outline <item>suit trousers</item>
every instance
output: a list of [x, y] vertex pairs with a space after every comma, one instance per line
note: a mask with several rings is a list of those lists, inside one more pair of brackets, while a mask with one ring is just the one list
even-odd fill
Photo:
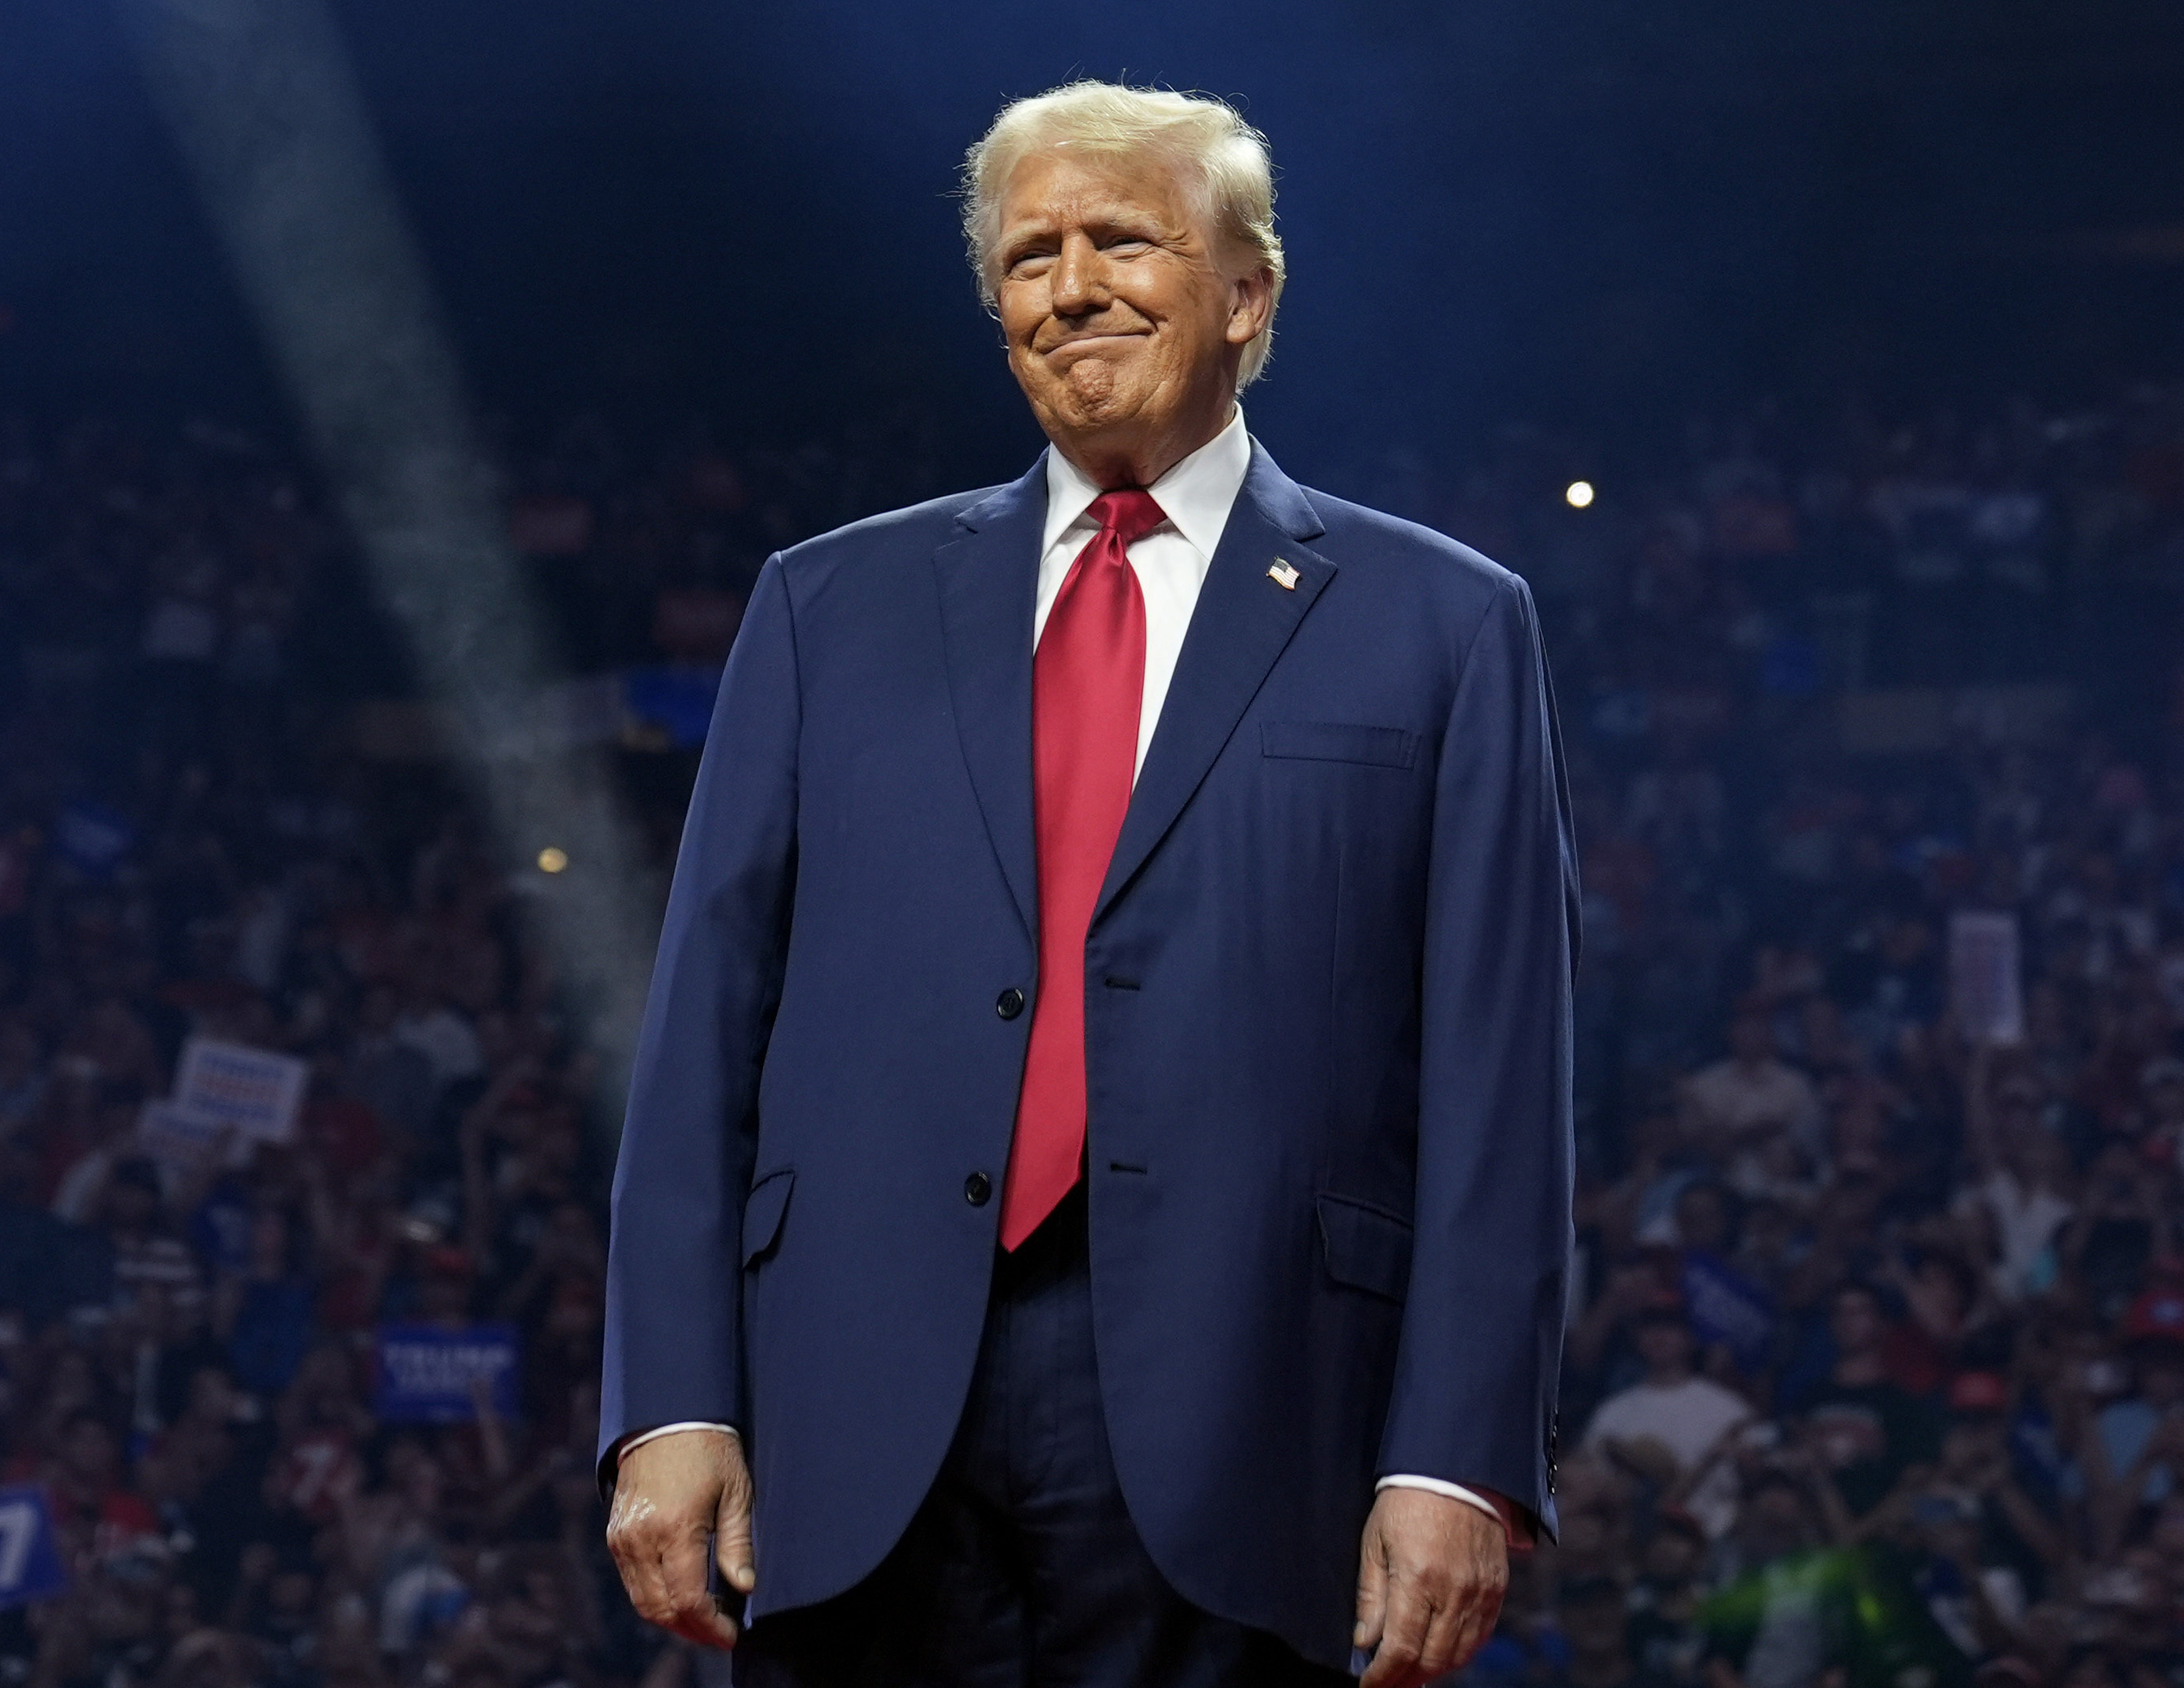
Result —
[[1283, 1641], [1195, 1608], [1167, 1584], [1138, 1536], [1125, 1505], [1107, 1442], [1094, 1344], [1085, 1199], [1081, 1183], [1025, 1244], [997, 1261], [994, 1284], [964, 1417], [935, 1484], [900, 1542], [877, 1571], [848, 1592], [817, 1606], [769, 1614], [751, 1627], [733, 1656], [737, 1688], [1350, 1688], [1351, 1677], [1302, 1660]]

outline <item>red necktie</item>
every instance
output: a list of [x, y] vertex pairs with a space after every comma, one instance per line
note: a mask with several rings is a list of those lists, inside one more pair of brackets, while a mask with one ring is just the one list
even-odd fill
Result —
[[1076, 559], [1057, 593], [1035, 653], [1034, 685], [1034, 798], [1039, 893], [1039, 984], [1002, 1207], [1000, 1243], [1012, 1251], [1034, 1230], [1078, 1179], [1086, 1129], [1087, 1085], [1084, 1031], [1085, 945], [1090, 918], [1130, 800], [1140, 721], [1145, 649], [1145, 602], [1126, 549], [1166, 519], [1150, 493], [1134, 488], [1105, 493], [1089, 507], [1100, 528]]

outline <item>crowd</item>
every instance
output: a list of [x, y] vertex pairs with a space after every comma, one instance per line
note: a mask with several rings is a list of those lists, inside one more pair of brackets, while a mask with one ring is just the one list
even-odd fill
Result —
[[[1479, 1685], [2106, 1688], [2184, 1673], [2184, 698], [2176, 650], [2184, 562], [2184, 407], [2150, 391], [2077, 413], [2017, 405], [1891, 428], [1748, 412], [1632, 459], [1620, 482], [1578, 442], [1515, 432], [1443, 472], [1401, 458], [1362, 468], [1348, 489], [1446, 527], [1531, 576], [1550, 627], [1584, 861], [1588, 936], [1580, 993], [1580, 1256], [1565, 1377], [1561, 1541], [1518, 1559], [1501, 1631], [1469, 1672]], [[533, 928], [528, 876], [507, 864], [448, 769], [354, 732], [358, 705], [410, 683], [345, 537], [295, 460], [237, 432], [0, 424], [0, 1680], [49, 1688], [671, 1687], [693, 1665], [631, 1618], [604, 1553], [593, 1466], [611, 1098]], [[913, 418], [885, 435], [786, 454], [722, 449], [696, 432], [638, 450], [596, 422], [499, 437], [515, 540], [573, 671], [717, 664], [765, 552], [852, 515], [942, 489], [939, 450]], [[192, 1038], [283, 1053], [308, 1070], [292, 1131], [183, 1152], [148, 1129]], [[390, 1329], [507, 1342], [515, 1372], [424, 1416], [389, 1407]], [[2023, 1025], [1967, 1030], [1950, 972], [1953, 916], [2014, 916]], [[622, 775], [664, 863], [694, 759], [669, 742], [632, 744]], [[1585, 471], [1602, 495], [1577, 510], [1562, 487]]]
[[[2175, 395], [2142, 391], [2103, 408], [2051, 415], [2022, 404], [1889, 431], [1848, 421], [1793, 433], [1763, 412], [1692, 437], [1677, 471], [1630, 495], [1620, 522], [1589, 530], [1536, 497], [1504, 530], [1549, 604], [1585, 876], [1587, 949], [1580, 986], [1580, 1272], [1566, 1351], [1560, 1543], [1519, 1562], [1500, 1634], [1470, 1672], [1479, 1685], [1944, 1688], [1964, 1683], [2105, 1688], [2184, 1680], [2184, 417]], [[1993, 952], [1958, 954], [1966, 915], [2015, 946], [1997, 991]], [[1490, 533], [1507, 490], [1482, 476], [1468, 531]]]

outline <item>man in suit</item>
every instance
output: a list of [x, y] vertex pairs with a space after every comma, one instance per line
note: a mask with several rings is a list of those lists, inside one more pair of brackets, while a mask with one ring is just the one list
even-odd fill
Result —
[[616, 1174], [601, 1454], [615, 1555], [639, 1612], [692, 1641], [734, 1648], [739, 1683], [854, 1688], [1270, 1688], [1347, 1681], [1409, 1688], [1460, 1663], [1491, 1629], [1513, 1542], [1553, 1527], [1554, 1410], [1570, 1231], [1569, 1000], [1577, 942], [1574, 855], [1551, 692], [1530, 599], [1521, 580], [1442, 536], [1296, 486], [1245, 432], [1235, 394], [1262, 367], [1284, 272], [1264, 141], [1218, 102], [1082, 83], [1008, 108], [968, 159], [966, 228], [1015, 372], [1052, 447], [1018, 482], [858, 522], [768, 560], [728, 664], [678, 859]]

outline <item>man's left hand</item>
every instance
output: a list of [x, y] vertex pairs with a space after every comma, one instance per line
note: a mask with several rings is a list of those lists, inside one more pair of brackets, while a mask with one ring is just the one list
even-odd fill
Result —
[[1493, 1630], [1508, 1580], [1507, 1535], [1501, 1521], [1463, 1501], [1415, 1488], [1391, 1487], [1379, 1491], [1363, 1533], [1354, 1645], [1373, 1654], [1359, 1688], [1416, 1688], [1463, 1665]]

